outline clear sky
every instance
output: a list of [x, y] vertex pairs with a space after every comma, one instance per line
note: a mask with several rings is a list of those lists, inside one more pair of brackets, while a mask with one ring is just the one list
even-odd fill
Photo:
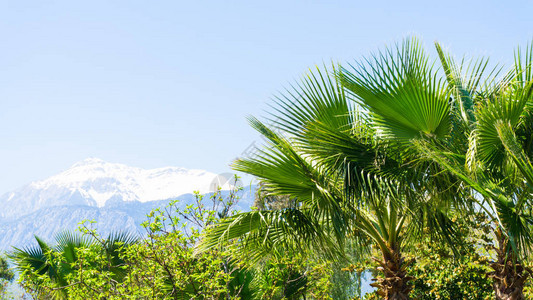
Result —
[[109, 161], [147, 168], [170, 166], [205, 169], [214, 172], [226, 172], [230, 161], [241, 154], [258, 136], [246, 123], [245, 117], [249, 115], [263, 116], [272, 95], [298, 78], [311, 66], [332, 60], [342, 62], [351, 61], [410, 35], [421, 37], [430, 52], [434, 40], [440, 41], [456, 55], [490, 55], [494, 61], [511, 62], [515, 46], [525, 44], [533, 38], [533, 1], [387, 1], [173, 1], [62, 1], [41, 0], [37, 1], [0, 1], [0, 194], [35, 180], [48, 177], [87, 157], [97, 157]]

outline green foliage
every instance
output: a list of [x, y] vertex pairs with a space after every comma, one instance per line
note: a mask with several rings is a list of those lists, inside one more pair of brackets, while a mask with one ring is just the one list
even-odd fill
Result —
[[14, 273], [12, 269], [9, 267], [7, 259], [2, 255], [0, 255], [0, 296], [4, 294], [7, 285], [12, 281], [14, 277]]
[[[216, 220], [216, 210], [206, 210], [202, 197], [203, 196], [196, 194], [196, 204], [188, 206], [183, 210], [179, 208], [177, 201], [173, 201], [166, 208], [153, 210], [148, 216], [148, 220], [143, 225], [147, 230], [147, 237], [141, 242], [127, 250], [124, 254], [129, 272], [125, 282], [118, 287], [119, 294], [130, 298], [185, 299], [217, 299], [228, 294], [227, 284], [230, 280], [230, 273], [225, 272], [222, 266], [229, 261], [229, 254], [215, 249], [198, 255], [193, 252], [192, 246], [198, 242], [201, 226], [209, 225]], [[212, 201], [218, 201], [219, 194], [214, 194]]]
[[293, 299], [328, 299], [330, 285], [329, 264], [306, 260], [300, 255], [289, 254], [282, 257], [263, 258], [258, 264], [248, 265], [233, 255], [236, 245], [232, 244], [223, 249], [214, 248], [197, 254], [193, 246], [199, 242], [201, 232], [224, 217], [232, 215], [239, 188], [235, 188], [226, 198], [219, 189], [208, 200], [199, 194], [195, 195], [195, 203], [182, 208], [178, 201], [172, 201], [165, 207], [153, 210], [142, 225], [146, 230], [146, 235], [142, 240], [123, 233], [114, 233], [103, 239], [92, 227], [93, 222], [83, 222], [80, 228], [82, 234], [64, 233], [57, 236], [56, 245], [50, 245], [37, 238], [38, 246], [15, 250], [12, 256], [21, 274], [20, 283], [36, 299]]
[[331, 263], [312, 260], [306, 260], [303, 255], [297, 254], [292, 254], [280, 257], [273, 257], [255, 266], [254, 274], [254, 278], [251, 284], [254, 290], [254, 299], [286, 299], [290, 300], [299, 299], [330, 299], [331, 279], [332, 272]]
[[412, 296], [414, 299], [429, 300], [437, 299], [464, 300], [468, 299], [475, 300], [488, 300], [493, 298], [492, 281], [486, 274], [490, 271], [487, 263], [489, 259], [487, 249], [491, 248], [490, 224], [482, 213], [471, 216], [455, 219], [459, 233], [457, 242], [458, 255], [454, 256], [450, 248], [445, 245], [437, 244], [427, 239], [416, 245], [417, 264], [411, 264], [410, 273], [414, 276]]
[[417, 279], [413, 281], [414, 288], [411, 294], [413, 298], [418, 299], [431, 300], [436, 299], [465, 300], [469, 299], [474, 300], [487, 300], [492, 299], [493, 295], [492, 286], [492, 281], [486, 276], [487, 268], [474, 259], [476, 257], [467, 256], [457, 262], [450, 259], [439, 259], [435, 258], [428, 262], [415, 264], [411, 272]]

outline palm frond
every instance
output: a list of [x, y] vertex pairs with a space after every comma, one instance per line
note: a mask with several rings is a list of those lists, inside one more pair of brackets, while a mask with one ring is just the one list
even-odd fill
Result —
[[271, 147], [264, 150], [260, 150], [255, 158], [241, 159], [237, 160], [233, 166], [235, 170], [254, 175], [262, 179], [266, 191], [275, 195], [290, 195], [305, 208], [313, 211], [317, 219], [323, 220], [327, 218], [332, 219], [323, 226], [330, 226], [338, 241], [342, 243], [346, 228], [346, 217], [342, 213], [341, 207], [346, 204], [341, 194], [341, 186], [336, 180], [337, 176], [333, 172], [329, 172], [307, 158], [292, 145], [290, 141], [273, 131], [256, 119], [251, 119], [251, 124], [267, 138]]
[[242, 249], [247, 249], [245, 253], [252, 261], [256, 261], [267, 254], [276, 251], [285, 251], [289, 249], [296, 251], [313, 248], [325, 250], [324, 253], [335, 254], [340, 253], [340, 250], [317, 219], [309, 211], [298, 209], [286, 209], [279, 211], [256, 211], [239, 214], [225, 219], [218, 223], [208, 230], [201, 242], [197, 247], [197, 251], [204, 251], [211, 248], [221, 246], [230, 240], [237, 239], [241, 240], [242, 245]]
[[385, 138], [407, 141], [422, 136], [434, 136], [440, 138], [449, 135], [450, 125], [448, 94], [444, 80], [440, 78], [437, 71], [416, 39], [407, 40], [393, 48], [389, 48], [360, 63], [351, 66], [350, 70], [342, 68], [339, 75], [342, 83], [356, 98], [357, 103], [369, 111], [381, 136]]
[[318, 66], [314, 71], [310, 70], [304, 77], [300, 83], [293, 85], [283, 93], [277, 96], [274, 106], [272, 105], [273, 110], [270, 115], [270, 121], [278, 128], [293, 136], [303, 139], [308, 140], [305, 135], [309, 132], [309, 125], [317, 122], [325, 124], [329, 127], [336, 128], [343, 130], [348, 129], [353, 122], [351, 112], [352, 108], [338, 79], [329, 73], [336, 73], [336, 68], [333, 64], [330, 71], [324, 66], [321, 70]]
[[478, 123], [475, 130], [476, 140], [476, 154], [479, 159], [492, 165], [496, 165], [501, 168], [504, 161], [505, 163], [505, 148], [500, 139], [497, 129], [495, 125], [501, 122], [508, 123], [513, 129], [517, 127], [520, 121], [527, 102], [530, 99], [533, 85], [529, 84], [528, 88], [518, 91], [507, 90], [504, 94], [499, 95], [494, 99], [488, 99], [478, 110]]
[[89, 247], [95, 241], [86, 236], [70, 231], [63, 231], [58, 233], [55, 237], [56, 243], [54, 250], [62, 254], [67, 263], [71, 263], [77, 261], [77, 249], [84, 247]]
[[[528, 187], [533, 187], [533, 167], [528, 157], [524, 152], [515, 135], [509, 122], [505, 122], [498, 120], [495, 124], [496, 130], [499, 138], [505, 149], [507, 154], [511, 157], [513, 161], [519, 170], [524, 179], [528, 183]], [[521, 209], [524, 203], [525, 202], [521, 202], [517, 203], [518, 209]], [[530, 190], [533, 192], [533, 189]]]

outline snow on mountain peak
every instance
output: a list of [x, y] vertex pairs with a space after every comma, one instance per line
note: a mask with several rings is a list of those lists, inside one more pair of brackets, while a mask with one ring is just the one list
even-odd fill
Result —
[[34, 184], [40, 186], [56, 185], [79, 191], [83, 194], [87, 194], [96, 201], [98, 207], [104, 206], [107, 199], [119, 197], [124, 201], [138, 201], [143, 202], [167, 199], [198, 190], [202, 193], [209, 192], [210, 184], [217, 174], [201, 170], [192, 170], [176, 167], [167, 167], [152, 169], [144, 169], [116, 163], [109, 163], [97, 158], [89, 158], [75, 164], [69, 169], [57, 175]]
[[[85, 205], [103, 207], [108, 200], [136, 201], [145, 202], [171, 199], [195, 191], [206, 193], [213, 191], [213, 182], [218, 179], [216, 174], [202, 170], [188, 169], [176, 167], [167, 167], [151, 169], [138, 168], [116, 163], [112, 163], [96, 158], [88, 158], [75, 164], [65, 171], [41, 181], [36, 181], [11, 193], [6, 194], [0, 198], [0, 204], [17, 207], [18, 213], [27, 213], [45, 207], [64, 205]], [[0, 215], [6, 215], [0, 211]]]

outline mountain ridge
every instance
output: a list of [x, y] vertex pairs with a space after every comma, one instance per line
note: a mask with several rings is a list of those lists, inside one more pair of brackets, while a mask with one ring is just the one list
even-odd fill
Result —
[[76, 163], [68, 169], [46, 179], [32, 182], [18, 189], [0, 196], [0, 202], [6, 209], [0, 211], [0, 218], [13, 219], [45, 207], [65, 205], [83, 205], [103, 207], [108, 200], [136, 201], [144, 202], [168, 199], [196, 191], [206, 193], [214, 190], [213, 182], [217, 180], [217, 174], [203, 170], [174, 167], [167, 167], [151, 169], [144, 169], [115, 163], [111, 163], [95, 158], [89, 158]]

